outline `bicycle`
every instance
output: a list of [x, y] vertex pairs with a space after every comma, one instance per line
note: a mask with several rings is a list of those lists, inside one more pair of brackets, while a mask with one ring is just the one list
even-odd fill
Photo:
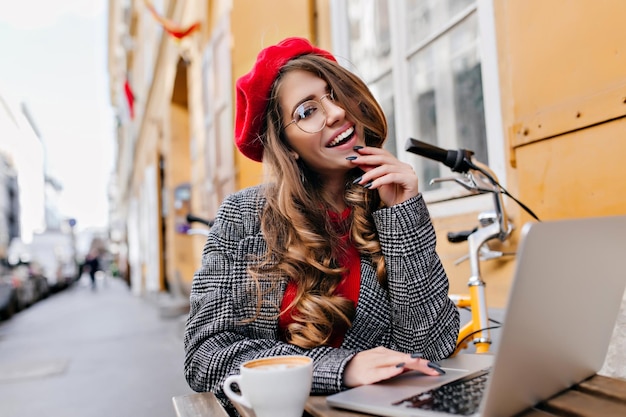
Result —
[[199, 223], [207, 227], [202, 228], [196, 228], [190, 227], [185, 229], [185, 233], [188, 235], [199, 235], [208, 236], [209, 229], [213, 224], [213, 220], [211, 220], [196, 216], [190, 213], [186, 214], [186, 220], [188, 225], [195, 223]]
[[469, 342], [473, 341], [477, 353], [488, 353], [492, 342], [490, 331], [501, 326], [501, 323], [489, 318], [485, 290], [485, 283], [482, 278], [480, 268], [480, 261], [491, 259], [514, 254], [490, 249], [486, 243], [497, 238], [502, 242], [510, 238], [514, 226], [506, 214], [503, 196], [507, 195], [537, 220], [540, 220], [530, 209], [510, 194], [498, 183], [496, 174], [486, 165], [473, 158], [474, 152], [466, 149], [446, 150], [410, 137], [406, 143], [404, 150], [442, 163], [453, 171], [462, 174], [458, 176], [434, 178], [429, 184], [451, 181], [463, 187], [470, 192], [462, 197], [490, 193], [493, 197], [494, 211], [479, 213], [479, 226], [469, 231], [453, 232], [448, 233], [448, 240], [452, 243], [468, 241], [468, 254], [457, 261], [469, 260], [471, 273], [468, 282], [469, 294], [452, 294], [448, 295], [458, 307], [471, 310], [471, 319], [461, 327], [453, 356], [468, 347]]
[[[206, 219], [189, 213], [185, 217], [186, 222], [177, 227], [177, 232], [186, 235], [199, 235], [208, 237], [210, 228], [213, 224], [213, 220]], [[188, 299], [190, 291], [189, 284], [183, 280], [181, 271], [177, 268], [174, 273], [173, 281], [169, 283], [171, 289], [171, 293], [177, 296], [182, 296], [183, 298]], [[192, 227], [193, 222], [201, 224], [206, 227]]]

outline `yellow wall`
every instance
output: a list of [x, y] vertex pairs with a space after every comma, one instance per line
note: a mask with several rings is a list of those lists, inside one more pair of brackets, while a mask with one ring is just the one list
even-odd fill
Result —
[[[507, 189], [533, 210], [542, 220], [620, 214], [626, 213], [626, 165], [623, 161], [626, 154], [626, 38], [614, 30], [623, 27], [623, 18], [626, 14], [626, 2], [619, 0], [539, 0], [494, 0], [503, 122], [507, 157]], [[438, 240], [438, 251], [450, 279], [451, 293], [467, 292], [465, 285], [470, 272], [468, 262], [454, 266], [455, 260], [466, 253], [468, 243], [450, 244], [446, 238], [447, 232], [469, 229], [476, 224], [476, 212], [465, 215], [434, 219]], [[514, 256], [480, 263], [490, 307], [504, 307], [515, 263]], [[522, 224], [534, 220], [508, 198], [507, 208], [516, 228], [511, 240], [503, 247], [502, 251], [515, 251]]]
[[163, 157], [165, 161], [165, 187], [167, 207], [167, 216], [165, 220], [165, 258], [164, 262], [166, 276], [170, 284], [176, 285], [177, 273], [183, 282], [190, 283], [196, 268], [196, 253], [193, 246], [193, 237], [179, 232], [177, 226], [185, 222], [185, 217], [190, 209], [190, 205], [175, 206], [175, 188], [190, 181], [190, 159], [189, 144], [190, 140], [189, 115], [187, 108], [173, 104], [170, 108], [170, 123], [171, 127], [167, 147], [164, 147]]
[[[522, 0], [494, 0], [499, 63], [501, 101], [507, 159], [507, 189], [536, 213], [542, 220], [618, 214], [626, 214], [626, 164], [622, 163], [626, 150], [626, 37], [618, 35], [614, 29], [623, 26], [623, 18], [626, 14], [626, 2], [619, 0], [536, 1]], [[469, 263], [454, 265], [455, 260], [466, 253], [467, 243], [449, 244], [446, 238], [447, 232], [471, 228], [476, 222], [476, 212], [465, 215], [434, 219], [438, 237], [438, 250], [450, 279], [451, 293], [466, 292], [464, 286], [469, 274]], [[481, 262], [486, 287], [488, 305], [502, 308], [506, 303], [511, 279], [515, 265], [515, 257], [506, 257], [499, 260]], [[511, 200], [506, 199], [507, 208], [516, 228], [510, 241], [496, 249], [515, 252], [522, 224], [534, 220]]]
[[626, 117], [584, 129], [520, 147], [517, 152], [520, 176], [520, 194], [545, 219], [569, 218], [626, 214], [626, 166], [625, 162], [626, 148]]
[[547, 219], [626, 213], [626, 181], [621, 180], [626, 172], [621, 156], [626, 150], [626, 36], [621, 36], [617, 28], [623, 28], [623, 20], [626, 15], [626, 2], [619, 0], [536, 1], [518, 0], [495, 1], [499, 48], [503, 111], [511, 162], [509, 170], [518, 181], [519, 198], [535, 210], [540, 218]]

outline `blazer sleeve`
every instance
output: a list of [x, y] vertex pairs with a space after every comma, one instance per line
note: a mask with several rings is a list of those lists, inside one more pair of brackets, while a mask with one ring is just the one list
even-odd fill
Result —
[[197, 392], [212, 391], [226, 405], [222, 384], [229, 374], [238, 374], [240, 363], [257, 358], [274, 355], [307, 355], [314, 360], [312, 393], [338, 392], [341, 388], [344, 367], [356, 352], [352, 350], [323, 347], [305, 349], [280, 341], [278, 334], [277, 306], [282, 298], [284, 286], [268, 290], [258, 317], [251, 321], [244, 321], [256, 312], [256, 298], [251, 298], [249, 288], [255, 288], [252, 279], [247, 273], [249, 254], [262, 254], [266, 246], [258, 228], [258, 199], [249, 198], [239, 193], [226, 199], [219, 210], [203, 250], [202, 265], [194, 276], [190, 298], [190, 311], [184, 337], [185, 359], [185, 376], [190, 387]]
[[435, 232], [423, 196], [419, 195], [403, 203], [376, 211], [374, 217], [387, 269], [388, 289], [391, 306], [392, 324], [392, 342], [398, 350], [407, 352], [418, 351], [431, 360], [440, 360], [449, 356], [454, 350], [459, 330], [459, 312], [448, 296], [449, 284], [447, 276], [435, 249], [436, 243]]

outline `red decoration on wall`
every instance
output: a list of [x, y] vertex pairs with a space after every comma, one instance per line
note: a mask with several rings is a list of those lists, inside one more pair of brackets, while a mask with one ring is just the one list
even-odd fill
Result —
[[184, 27], [160, 15], [155, 8], [149, 1], [145, 0], [144, 2], [149, 10], [153, 16], [161, 25], [165, 31], [177, 40], [180, 40], [188, 36], [197, 30], [200, 26], [200, 22], [198, 21], [188, 26]]
[[130, 118], [133, 119], [134, 117], [134, 95], [129, 83], [127, 79], [126, 78], [124, 85], [124, 91], [126, 98], [128, 106]]

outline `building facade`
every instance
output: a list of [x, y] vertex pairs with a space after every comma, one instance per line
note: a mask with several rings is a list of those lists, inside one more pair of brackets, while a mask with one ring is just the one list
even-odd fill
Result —
[[[430, 0], [398, 1], [384, 0], [262, 0], [109, 0], [109, 65], [111, 100], [116, 106], [118, 121], [116, 176], [113, 185], [112, 235], [127, 258], [134, 293], [156, 292], [180, 285], [187, 289], [200, 260], [204, 238], [184, 234], [187, 213], [212, 219], [222, 199], [231, 192], [261, 182], [262, 166], [239, 155], [233, 145], [234, 81], [251, 68], [259, 50], [288, 36], [301, 36], [334, 53], [340, 62], [360, 75], [380, 101], [389, 120], [390, 133], [385, 147], [414, 166], [437, 229], [439, 251], [450, 278], [452, 292], [464, 292], [470, 271], [467, 262], [456, 264], [467, 252], [467, 244], [448, 244], [445, 234], [476, 227], [478, 215], [493, 208], [490, 195], [461, 198], [464, 190], [447, 181], [430, 184], [430, 180], [453, 175], [447, 168], [404, 151], [407, 138], [416, 138], [446, 149], [464, 148], [474, 151], [476, 159], [490, 167], [505, 188], [544, 220], [626, 213], [626, 182], [619, 180], [626, 170], [619, 159], [626, 149], [626, 38], [620, 19], [626, 12], [623, 1]], [[504, 306], [515, 258], [505, 256], [482, 264], [490, 306]], [[514, 252], [519, 229], [533, 218], [510, 198], [505, 205], [515, 228], [512, 239], [492, 248], [503, 253]]]
[[27, 242], [31, 240], [34, 234], [45, 230], [46, 225], [45, 208], [45, 153], [40, 133], [36, 126], [28, 108], [24, 103], [3, 95], [0, 90], [0, 172], [0, 224], [0, 258], [6, 258], [8, 249], [13, 239], [20, 239]]

